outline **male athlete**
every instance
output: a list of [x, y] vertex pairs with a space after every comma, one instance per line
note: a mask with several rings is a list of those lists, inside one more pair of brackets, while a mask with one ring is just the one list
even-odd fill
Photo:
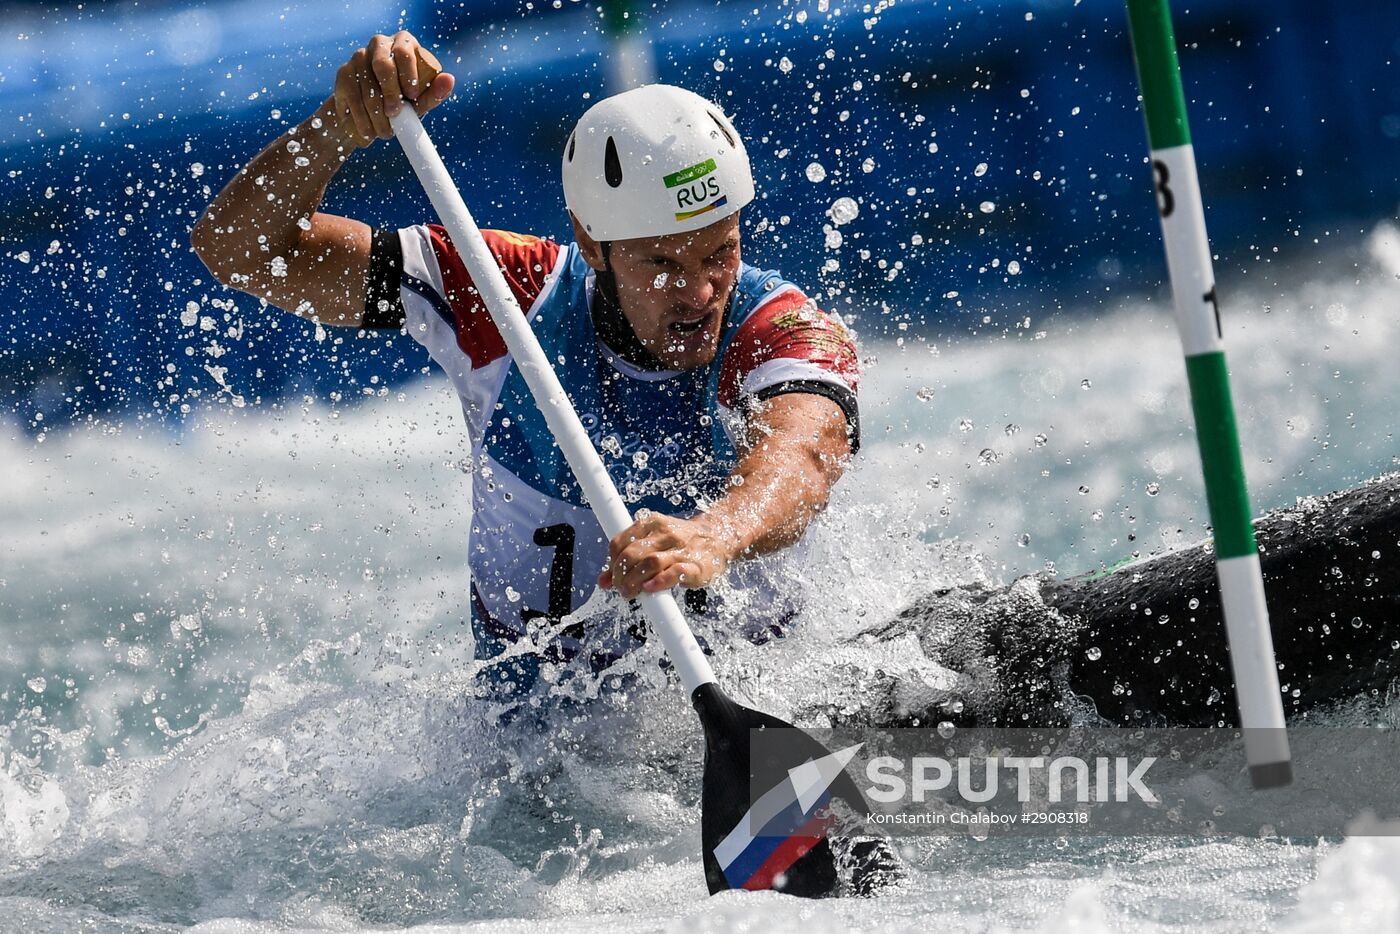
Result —
[[[338, 71], [333, 97], [240, 170], [214, 200], [191, 233], [196, 252], [219, 281], [321, 324], [407, 330], [445, 371], [462, 400], [475, 470], [470, 560], [476, 656], [492, 658], [526, 637], [549, 659], [586, 652], [595, 669], [610, 664], [625, 647], [590, 643], [578, 625], [561, 632], [557, 623], [600, 585], [626, 597], [677, 587], [702, 589], [724, 574], [742, 580], [745, 559], [792, 546], [820, 510], [858, 442], [856, 350], [846, 329], [780, 276], [741, 263], [739, 211], [755, 197], [749, 159], [735, 128], [718, 108], [691, 92], [658, 84], [603, 100], [585, 112], [564, 146], [563, 185], [576, 243], [487, 230], [484, 236], [637, 521], [616, 538], [606, 541], [444, 229], [430, 224], [389, 231], [318, 211], [328, 183], [353, 152], [392, 135], [388, 117], [407, 105], [422, 115], [449, 97], [455, 78], [443, 72], [421, 87], [417, 65], [426, 54], [408, 32], [375, 37]], [[506, 690], [528, 689], [541, 654], [516, 654], [495, 676]]]

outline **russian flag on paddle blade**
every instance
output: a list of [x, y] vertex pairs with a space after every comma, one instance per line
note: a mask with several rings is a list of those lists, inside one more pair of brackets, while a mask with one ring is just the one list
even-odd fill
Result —
[[714, 854], [731, 887], [752, 890], [773, 889], [775, 880], [824, 838], [833, 819], [827, 807], [831, 800], [830, 786], [861, 746], [856, 745], [790, 770], [789, 777], [763, 794], [715, 849]]

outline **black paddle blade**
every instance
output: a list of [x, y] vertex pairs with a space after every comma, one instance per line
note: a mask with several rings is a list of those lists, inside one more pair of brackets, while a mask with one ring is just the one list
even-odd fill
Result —
[[[839, 812], [863, 816], [868, 812], [862, 794], [843, 769], [858, 747], [833, 753], [807, 734], [774, 717], [736, 704], [713, 683], [700, 686], [691, 697], [705, 729], [706, 753], [702, 791], [702, 842], [706, 878], [711, 895], [730, 888], [755, 890], [770, 889], [801, 897], [825, 897], [838, 894], [841, 880], [831, 842]], [[850, 891], [866, 895], [885, 882], [900, 877], [899, 867], [883, 840], [867, 840], [845, 849], [854, 862]], [[751, 739], [751, 730], [776, 730], [772, 744]]]

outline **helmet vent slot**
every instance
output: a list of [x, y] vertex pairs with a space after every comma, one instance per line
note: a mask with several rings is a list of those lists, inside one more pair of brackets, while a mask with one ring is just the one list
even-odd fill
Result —
[[715, 123], [731, 147], [737, 147], [737, 141], [722, 119], [713, 111], [707, 111], [708, 114]]
[[621, 163], [613, 137], [609, 136], [606, 144], [604, 164], [604, 176], [608, 185], [613, 188], [618, 188], [623, 182], [623, 173]]
[[574, 157], [576, 146], [576, 133], [571, 133], [568, 144], [566, 155], [566, 160], [571, 163]]

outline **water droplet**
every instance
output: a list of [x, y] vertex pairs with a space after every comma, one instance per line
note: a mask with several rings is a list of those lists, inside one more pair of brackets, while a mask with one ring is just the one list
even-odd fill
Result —
[[849, 197], [842, 197], [835, 200], [829, 209], [828, 214], [837, 226], [851, 222], [859, 215], [859, 205], [855, 200]]
[[827, 174], [825, 168], [819, 163], [814, 161], [807, 166], [805, 170], [806, 176], [810, 182], [819, 183], [825, 179]]
[[1021, 274], [1021, 264], [1016, 260], [1010, 260], [1006, 265], [1006, 270], [1008, 274], [1013, 276]]
[[954, 735], [956, 728], [951, 721], [943, 720], [937, 726], [937, 731], [940, 737], [945, 739], [949, 739]]
[[1145, 491], [1148, 496], [1157, 496], [1160, 490], [1160, 485], [1156, 482], [1152, 482], [1146, 485]]
[[1092, 386], [1091, 380], [1087, 378], [1081, 380], [1081, 389], [1087, 390], [1091, 388]]
[[790, 73], [793, 69], [793, 64], [788, 57], [784, 56], [779, 59], [778, 66], [780, 70], [785, 74]]
[[1199, 608], [1200, 602], [1198, 598], [1192, 597], [1188, 602], [1188, 608], [1192, 610]]
[[47, 682], [45, 678], [41, 676], [27, 680], [27, 686], [35, 693], [43, 693], [47, 687]]
[[988, 170], [988, 165], [985, 161], [977, 165], [974, 170], [974, 176], [979, 177], [985, 175]]
[[521, 598], [521, 594], [510, 586], [506, 586], [506, 595], [509, 602], [513, 603], [518, 602]]
[[979, 209], [983, 214], [992, 214], [996, 209], [996, 204], [991, 200], [980, 202]]
[[987, 448], [978, 453], [978, 463], [983, 466], [988, 466], [994, 464], [999, 460], [1000, 456], [997, 452], [990, 448]]
[[967, 432], [973, 429], [975, 426], [972, 420], [965, 418], [961, 418], [958, 423], [958, 429], [962, 432]]
[[1359, 617], [1353, 617], [1351, 621], [1351, 625], [1355, 628], [1361, 628], [1363, 624], [1363, 620]]
[[664, 272], [657, 275], [652, 282], [652, 287], [655, 289], [660, 290], [666, 287], [669, 277], [669, 273]]
[[1048, 443], [1048, 437], [1042, 433], [1035, 434], [1033, 441], [1036, 448], [1043, 447]]
[[1078, 489], [1079, 495], [1085, 495], [1089, 493], [1090, 489], [1085, 485], [1080, 485]]
[[716, 72], [723, 72], [726, 66], [724, 61], [721, 59], [716, 59], [713, 63], [713, 67]]
[[932, 400], [935, 394], [935, 390], [931, 387], [923, 386], [916, 391], [916, 398], [925, 402]]
[[1022, 533], [1018, 538], [1017, 542], [1020, 547], [1028, 547], [1031, 541], [1031, 536], [1027, 533]]

